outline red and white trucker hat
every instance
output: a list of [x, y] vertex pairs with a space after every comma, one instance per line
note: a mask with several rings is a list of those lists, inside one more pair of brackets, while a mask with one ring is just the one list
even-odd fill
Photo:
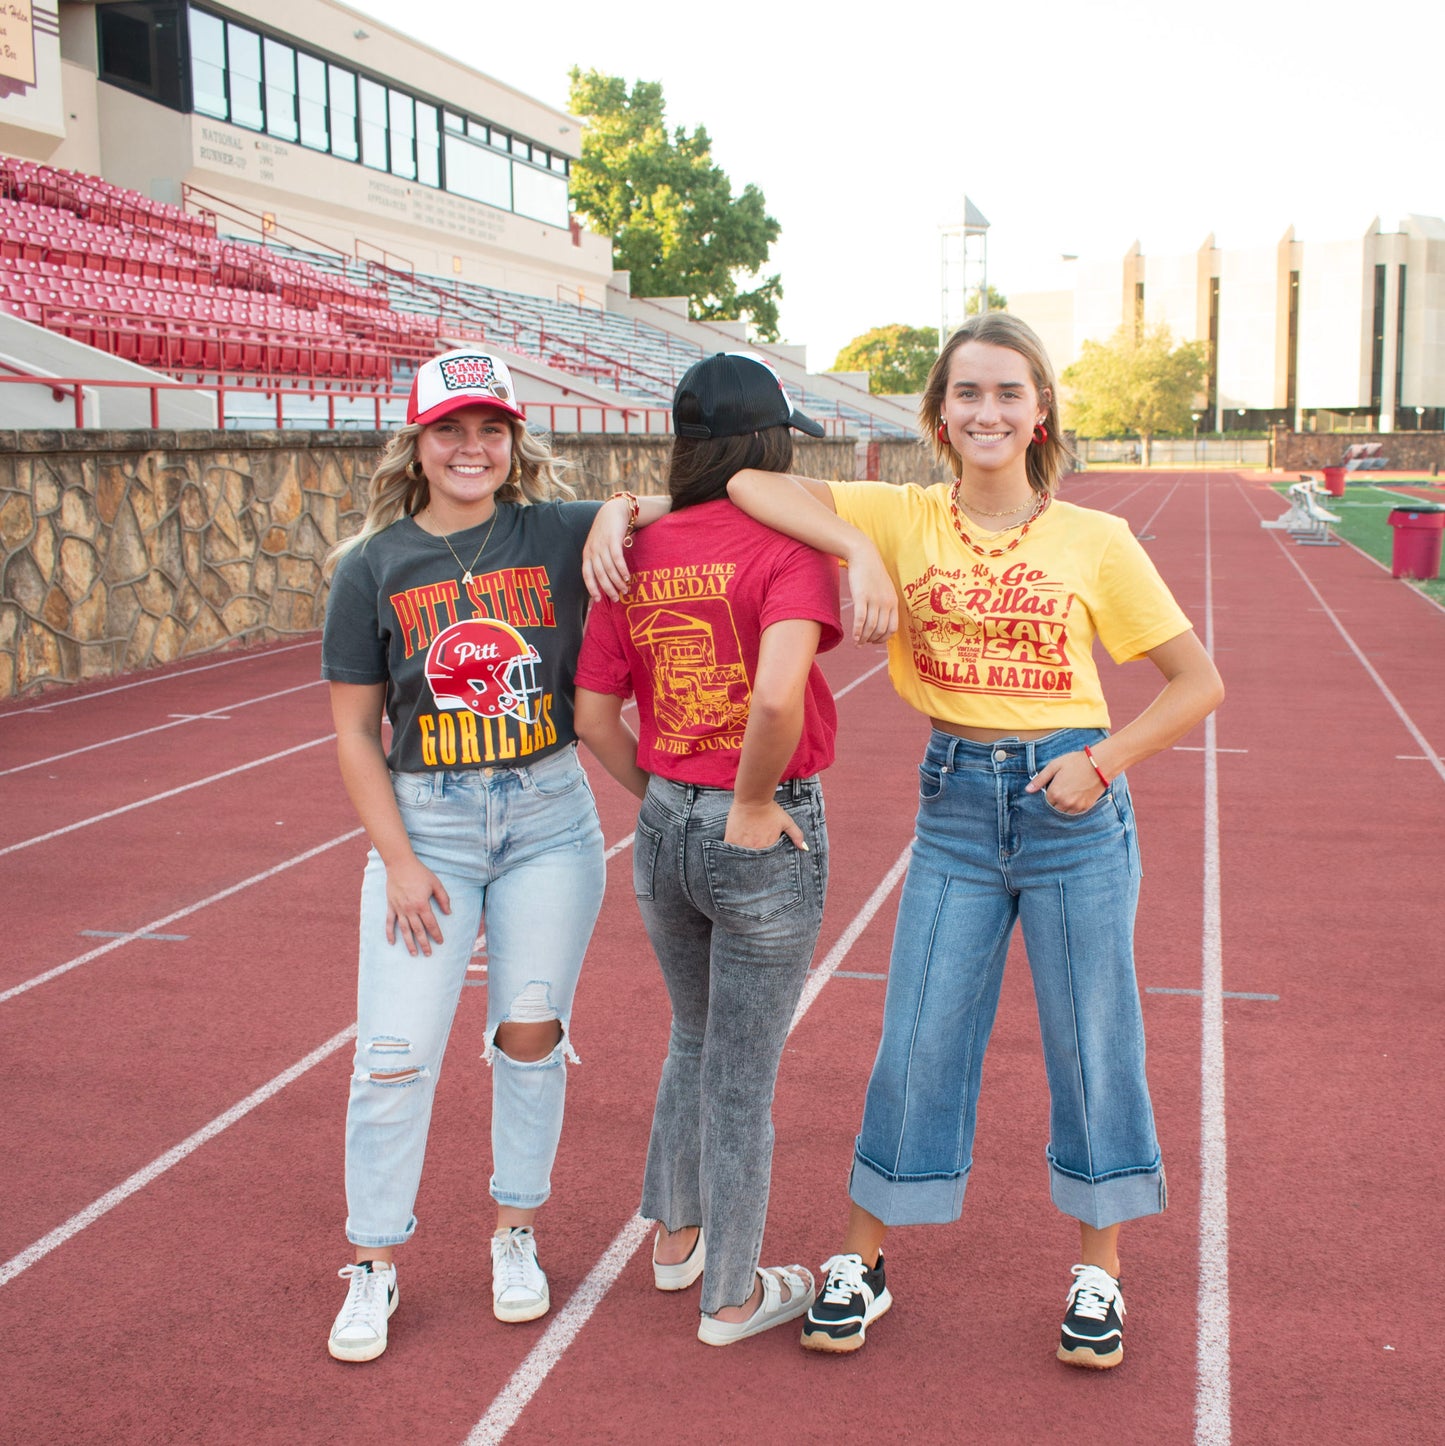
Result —
[[418, 370], [413, 382], [407, 410], [407, 422], [425, 425], [436, 421], [453, 411], [467, 406], [484, 405], [496, 408], [519, 420], [526, 420], [518, 403], [509, 370], [499, 358], [474, 347], [463, 347], [445, 353], [424, 363]]

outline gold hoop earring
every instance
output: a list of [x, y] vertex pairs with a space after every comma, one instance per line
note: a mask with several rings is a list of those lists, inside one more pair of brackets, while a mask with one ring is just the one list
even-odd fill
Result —
[[423, 476], [423, 469], [418, 459], [414, 458], [403, 468], [406, 474], [412, 481], [420, 481]]

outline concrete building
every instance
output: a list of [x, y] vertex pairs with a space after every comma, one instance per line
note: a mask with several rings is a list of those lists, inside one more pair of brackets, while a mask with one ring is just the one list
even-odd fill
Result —
[[0, 46], [25, 57], [0, 73], [0, 152], [103, 177], [171, 204], [213, 208], [225, 229], [262, 231], [304, 246], [306, 237], [351, 254], [362, 237], [362, 254], [485, 285], [557, 299], [602, 301], [611, 266], [609, 241], [570, 224], [566, 176], [581, 144], [581, 122], [333, 0], [248, 0], [244, 7], [170, 0], [93, 4], [38, 0], [28, 7], [9, 7]]
[[1107, 341], [1120, 326], [1164, 323], [1178, 340], [1205, 340], [1211, 344], [1207, 392], [1200, 398], [1201, 431], [1262, 430], [1281, 423], [1296, 431], [1358, 431], [1439, 430], [1445, 423], [1445, 220], [1410, 215], [1396, 232], [1383, 231], [1377, 219], [1356, 239], [1322, 241], [1297, 239], [1291, 226], [1274, 246], [1240, 250], [1220, 249], [1211, 235], [1193, 255], [1145, 256], [1136, 244], [1120, 261], [1070, 261], [1075, 283], [1071, 290], [1010, 294], [1009, 309], [1036, 327], [1061, 372], [1076, 356], [1085, 340]]

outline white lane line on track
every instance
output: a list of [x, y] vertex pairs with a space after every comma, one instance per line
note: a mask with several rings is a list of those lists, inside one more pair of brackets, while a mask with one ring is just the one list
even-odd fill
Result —
[[835, 701], [848, 693], [883, 669], [887, 667], [888, 660], [885, 656], [883, 660], [855, 679], [841, 688], [834, 691], [833, 696]]
[[0, 848], [0, 857], [13, 853], [207, 785], [254, 769], [333, 740], [336, 735], [332, 733], [252, 761], [78, 821], [40, 835]]
[[[1349, 539], [1342, 537], [1335, 533], [1338, 540], [1376, 567], [1387, 572], [1391, 571], [1390, 566], [1363, 549]], [[1427, 604], [1439, 611], [1445, 612], [1445, 605], [1435, 599], [1416, 587], [1412, 591]]]
[[[1223, 966], [1217, 730], [1214, 713], [1205, 720], [1202, 968], [1201, 973], [1201, 1111], [1197, 1367], [1194, 1440], [1197, 1446], [1227, 1446], [1231, 1439], [1230, 1306], [1228, 1268], [1229, 1235], [1223, 1015]], [[1206, 484], [1204, 526], [1205, 648], [1213, 656], [1214, 633], [1210, 489]]]
[[[648, 1235], [652, 1223], [634, 1215], [624, 1224], [603, 1255], [493, 1401], [487, 1412], [466, 1437], [464, 1446], [496, 1446], [509, 1431]], [[906, 870], [911, 843], [838, 939], [817, 972], [809, 977], [789, 1029], [790, 1035]]]
[[27, 1248], [0, 1266], [0, 1288], [5, 1285], [181, 1161], [279, 1092], [315, 1065], [326, 1059], [357, 1033], [353, 1023], [292, 1066], [259, 1088], [225, 1112]]
[[1162, 512], [1182, 483], [1182, 478], [1174, 483], [1149, 518], [1136, 529], [1136, 536], [1141, 538], [1148, 534], [1149, 529]]
[[134, 941], [143, 940], [178, 920], [284, 872], [363, 834], [364, 829], [356, 828], [279, 863], [200, 900], [122, 934], [106, 943], [0, 993], [0, 1004]]
[[0, 713], [0, 724], [13, 718], [38, 713], [48, 713], [59, 707], [84, 703], [135, 688], [163, 683], [224, 667], [250, 662], [263, 661], [275, 656], [310, 647], [320, 647], [320, 637], [307, 642], [234, 655], [221, 661], [175, 672], [145, 677], [134, 681], [95, 691], [56, 699], [50, 702]]
[[[1271, 536], [1282, 555], [1296, 571], [1324, 613], [1413, 739], [1441, 779], [1445, 781], [1445, 763], [1428, 741], [1328, 603], [1313, 581], [1275, 532], [1271, 532]], [[1241, 494], [1256, 516], [1260, 516], [1258, 509], [1241, 487]]]
[[204, 713], [196, 714], [172, 715], [173, 721], [113, 737], [29, 762], [0, 770], [0, 777], [55, 763], [88, 752], [125, 742], [199, 721], [228, 721], [223, 715], [260, 703], [273, 700], [300, 691], [320, 686], [320, 679], [222, 706]]

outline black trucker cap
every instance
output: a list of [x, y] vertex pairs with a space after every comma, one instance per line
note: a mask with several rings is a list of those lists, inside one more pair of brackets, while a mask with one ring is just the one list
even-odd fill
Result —
[[693, 439], [716, 439], [749, 434], [770, 427], [787, 425], [816, 438], [826, 435], [823, 425], [794, 408], [777, 373], [760, 358], [744, 353], [718, 353], [693, 364], [678, 383], [673, 402], [674, 431], [678, 436]]

